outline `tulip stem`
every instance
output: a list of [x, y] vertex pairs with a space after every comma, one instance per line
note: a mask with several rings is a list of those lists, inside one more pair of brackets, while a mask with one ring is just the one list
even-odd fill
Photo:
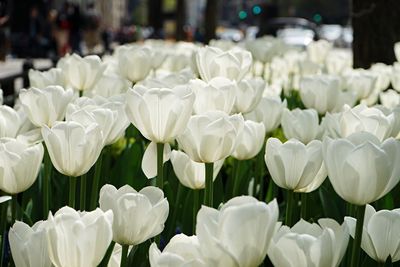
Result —
[[92, 186], [91, 198], [90, 205], [90, 210], [94, 210], [97, 206], [99, 190], [99, 185], [101, 173], [103, 157], [104, 151], [105, 153], [104, 148], [102, 152], [99, 157], [99, 158], [95, 164], [95, 168]]
[[71, 208], [75, 209], [75, 202], [76, 184], [76, 177], [69, 177], [69, 201], [68, 203]]
[[263, 200], [264, 188], [263, 165], [264, 167], [264, 157], [265, 145], [264, 145], [262, 150], [259, 153], [256, 158], [256, 164], [255, 166], [256, 170], [255, 181], [253, 187], [253, 194], [256, 198], [257, 186], [258, 185], [260, 185], [259, 190], [258, 198], [260, 201]]
[[171, 225], [168, 232], [168, 236], [171, 236], [173, 233], [175, 227], [176, 221], [176, 220], [178, 213], [179, 205], [181, 201], [183, 190], [182, 184], [180, 183], [178, 183], [177, 193], [176, 196], [173, 213], [172, 214], [172, 218]]
[[[4, 251], [5, 247], [5, 243], [6, 227], [7, 221], [6, 219], [2, 219], [0, 222], [0, 232], [1, 236], [0, 257], [0, 266], [5, 266], [5, 264], [3, 264]], [[9, 203], [7, 202], [0, 204], [1, 210], [0, 218], [6, 218], [7, 216], [7, 211]]]
[[353, 267], [358, 267], [359, 265], [361, 246], [362, 236], [364, 219], [366, 207], [366, 205], [362, 205], [364, 206], [356, 206], [356, 220], [357, 218], [356, 227], [355, 237], [354, 239], [352, 253], [351, 262], [350, 266]]
[[293, 221], [294, 203], [295, 205], [294, 196], [294, 192], [291, 190], [287, 190], [286, 208], [285, 224], [290, 227], [292, 227], [293, 224], [292, 219]]
[[122, 245], [121, 259], [120, 266], [121, 267], [126, 267], [128, 262], [127, 261], [128, 257], [128, 253], [129, 245]]
[[241, 161], [236, 159], [234, 159], [234, 171], [235, 169], [234, 176], [234, 181], [233, 192], [232, 197], [234, 197], [238, 195], [239, 193], [241, 181], [240, 180], [240, 173], [239, 175], [241, 165]]
[[274, 199], [276, 197], [277, 193], [277, 187], [272, 179], [270, 177], [267, 190], [266, 199], [266, 203], [268, 203]]
[[213, 207], [213, 167], [214, 163], [205, 163], [205, 190], [204, 205], [208, 206], [209, 207]]
[[301, 218], [305, 220], [308, 220], [308, 197], [307, 193], [301, 193]]
[[194, 188], [193, 193], [193, 226], [192, 231], [193, 235], [195, 234], [196, 226], [197, 217], [197, 213], [199, 208], [199, 190], [195, 189]]
[[50, 209], [49, 206], [50, 191], [49, 190], [51, 178], [52, 164], [48, 151], [46, 146], [45, 145], [44, 159], [43, 180], [43, 218], [47, 218]]
[[157, 187], [163, 190], [163, 182], [164, 184], [163, 177], [163, 159], [164, 147], [164, 143], [157, 143], [157, 179], [156, 181]]
[[107, 266], [113, 251], [113, 250], [115, 246], [115, 242], [113, 241], [111, 241], [111, 242], [106, 252], [106, 253], [101, 262], [99, 265], [101, 267], [105, 267]]
[[87, 176], [88, 175], [84, 174], [80, 177], [80, 210], [83, 211], [85, 210], [86, 202], [86, 190]]
[[12, 205], [11, 215], [12, 215], [11, 225], [13, 225], [18, 218], [17, 217], [17, 204], [18, 206], [17, 194], [13, 194], [15, 195], [12, 195], [11, 205]]

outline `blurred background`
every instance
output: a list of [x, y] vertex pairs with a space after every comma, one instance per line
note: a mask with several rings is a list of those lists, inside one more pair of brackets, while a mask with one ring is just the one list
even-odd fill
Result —
[[20, 58], [57, 58], [71, 52], [82, 54], [103, 53], [111, 50], [116, 45], [152, 38], [205, 42], [215, 38], [238, 41], [268, 34], [280, 37], [292, 44], [304, 46], [314, 39], [327, 39], [342, 47], [351, 47], [352, 33], [349, 18], [350, 0], [222, 0], [218, 1], [194, 0], [76, 0], [0, 0], [0, 61], [7, 57]]

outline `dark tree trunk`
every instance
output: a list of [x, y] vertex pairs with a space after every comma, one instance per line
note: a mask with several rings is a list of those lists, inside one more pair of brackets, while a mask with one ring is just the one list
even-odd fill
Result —
[[351, 14], [353, 30], [353, 59], [355, 68], [369, 68], [372, 63], [380, 62], [388, 64], [392, 64], [396, 60], [393, 49], [394, 43], [400, 41], [400, 0], [352, 0], [352, 12]]
[[177, 0], [176, 17], [176, 40], [180, 41], [185, 39], [184, 24], [185, 24], [186, 16], [186, 5], [185, 0]]
[[210, 39], [215, 39], [216, 34], [215, 34], [217, 23], [217, 18], [218, 0], [207, 0], [204, 23], [205, 27], [205, 43], [209, 43]]
[[163, 27], [163, 21], [162, 4], [162, 0], [147, 0], [148, 2], [148, 18], [149, 26], [151, 26], [154, 30], [153, 36], [151, 37], [158, 38], [162, 38], [161, 34]]

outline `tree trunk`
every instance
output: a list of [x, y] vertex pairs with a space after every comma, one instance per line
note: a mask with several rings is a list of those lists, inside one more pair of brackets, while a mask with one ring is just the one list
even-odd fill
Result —
[[215, 33], [217, 24], [217, 18], [218, 0], [207, 0], [206, 8], [205, 13], [205, 18], [204, 22], [205, 26], [205, 43], [209, 43], [210, 39], [215, 39], [216, 35]]
[[147, 0], [148, 2], [148, 18], [149, 26], [151, 26], [154, 30], [153, 36], [152, 37], [156, 38], [160, 38], [164, 37], [160, 35], [163, 28], [163, 23], [162, 4], [162, 0]]
[[388, 64], [391, 64], [396, 61], [393, 47], [395, 42], [400, 41], [400, 22], [399, 18], [400, 10], [400, 0], [352, 0], [352, 11], [351, 15], [353, 30], [353, 60], [355, 68], [369, 68], [372, 63], [380, 62]]
[[176, 40], [179, 41], [183, 40], [185, 39], [185, 35], [184, 28], [186, 17], [186, 5], [185, 0], [177, 0], [176, 17]]

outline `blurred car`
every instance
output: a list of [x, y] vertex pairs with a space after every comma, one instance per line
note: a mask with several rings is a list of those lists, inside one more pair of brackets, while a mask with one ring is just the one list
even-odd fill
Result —
[[244, 37], [244, 36], [243, 32], [237, 29], [231, 28], [219, 27], [216, 32], [216, 35], [217, 39], [227, 40], [231, 40], [232, 41], [237, 42], [241, 41]]
[[294, 46], [305, 47], [314, 40], [315, 32], [309, 29], [295, 28], [284, 28], [286, 29], [281, 29], [277, 31], [277, 37], [283, 40], [283, 42], [289, 45]]

